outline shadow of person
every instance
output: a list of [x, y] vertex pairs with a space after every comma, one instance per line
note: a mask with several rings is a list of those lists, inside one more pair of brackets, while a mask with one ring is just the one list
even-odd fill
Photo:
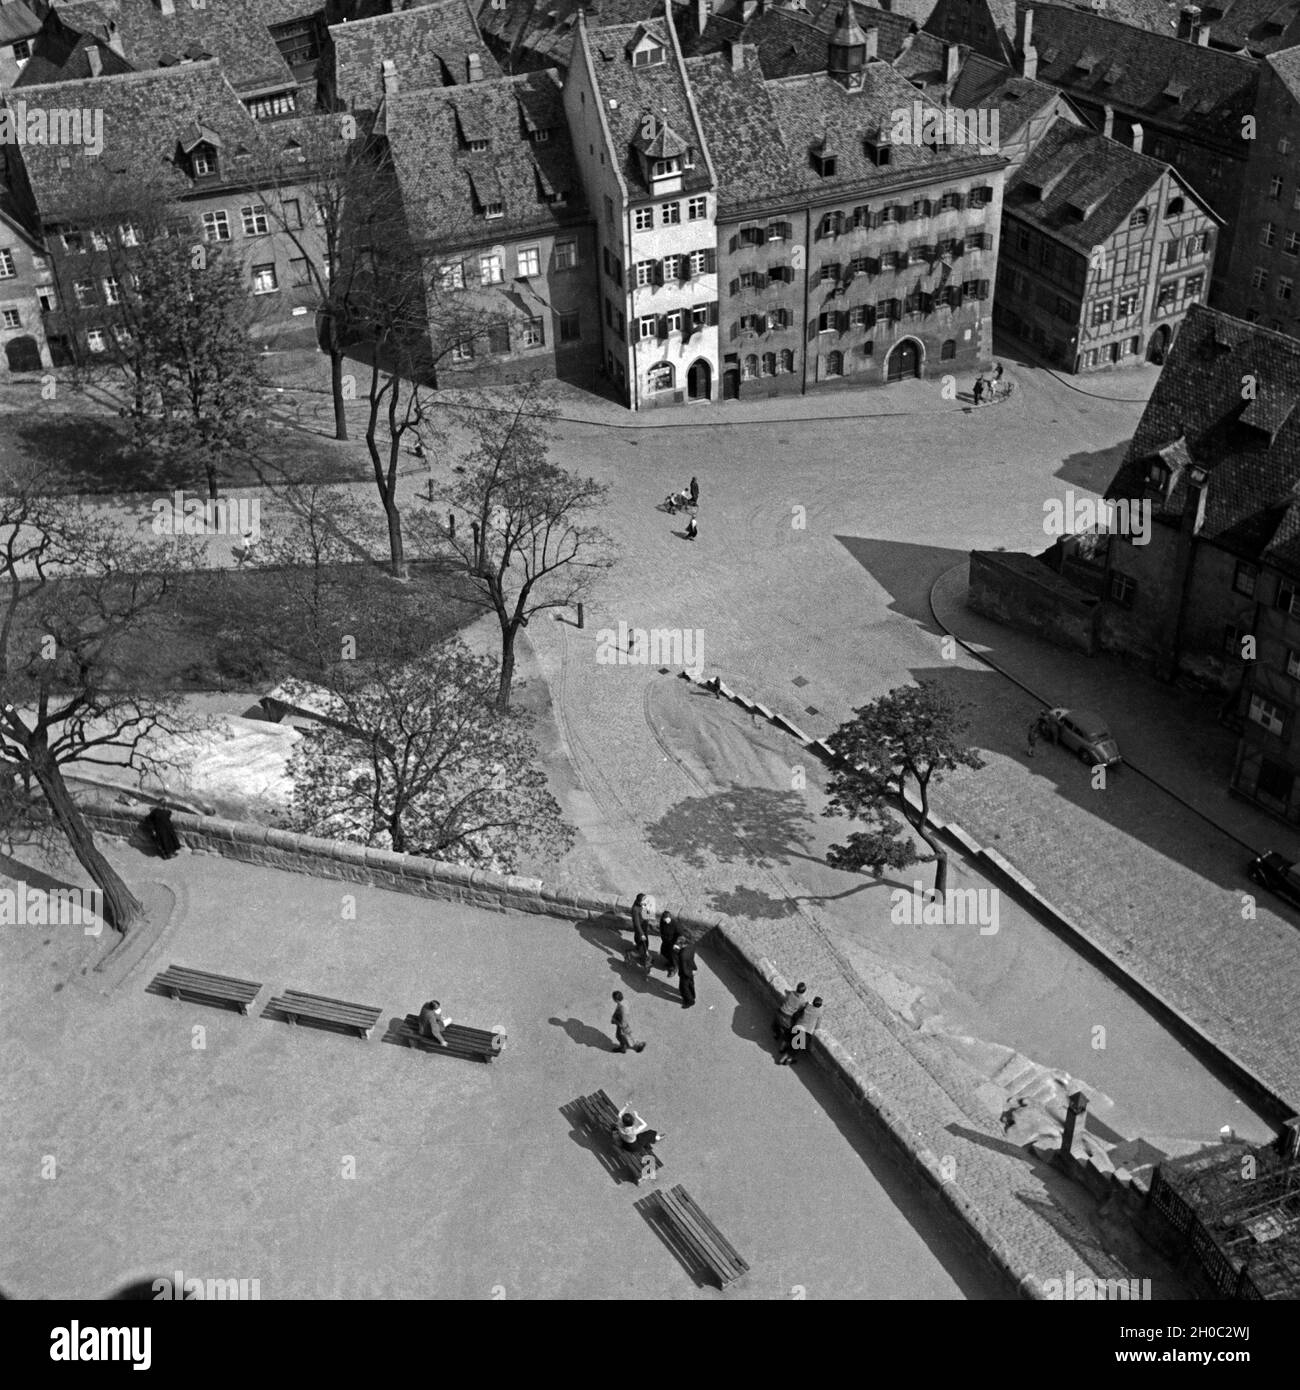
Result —
[[553, 1017], [547, 1020], [549, 1024], [563, 1029], [571, 1040], [576, 1044], [609, 1052], [618, 1051], [617, 1045], [610, 1036], [577, 1019], [563, 1019]]

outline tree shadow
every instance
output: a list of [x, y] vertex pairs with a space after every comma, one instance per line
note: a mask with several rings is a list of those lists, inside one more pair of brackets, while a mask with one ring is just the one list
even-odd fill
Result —
[[797, 912], [799, 900], [795, 898], [777, 898], [737, 883], [734, 890], [727, 892], [712, 892], [708, 899], [711, 910], [731, 917], [770, 920], [791, 916]]
[[608, 1035], [581, 1021], [573, 1018], [563, 1019], [551, 1016], [547, 1023], [563, 1029], [573, 1043], [605, 1052], [618, 1052], [617, 1046]]
[[813, 822], [804, 797], [792, 791], [735, 786], [717, 793], [684, 799], [645, 829], [647, 844], [659, 853], [695, 868], [704, 868], [712, 861], [767, 867], [796, 858], [821, 860], [805, 851], [811, 839], [806, 830]]

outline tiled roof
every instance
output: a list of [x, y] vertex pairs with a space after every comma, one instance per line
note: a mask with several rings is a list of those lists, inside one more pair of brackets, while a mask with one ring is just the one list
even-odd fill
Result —
[[1284, 52], [1272, 54], [1265, 60], [1270, 65], [1296, 102], [1300, 104], [1300, 45]]
[[9, 45], [21, 40], [33, 38], [42, 28], [42, 21], [20, 0], [11, 0], [0, 6], [0, 44]]
[[[207, 129], [220, 140], [221, 158], [229, 175], [242, 166], [246, 150], [249, 170], [257, 170], [266, 152], [275, 153], [271, 142], [285, 141], [295, 122], [275, 122], [260, 126], [253, 120], [216, 60], [177, 67], [25, 89], [21, 95], [30, 102], [40, 93], [49, 93], [49, 105], [102, 109], [104, 147], [97, 164], [115, 172], [129, 170], [145, 178], [154, 171], [161, 177], [175, 180], [179, 195], [189, 191], [191, 183], [175, 169], [174, 163], [181, 141], [193, 135], [196, 125]], [[79, 197], [78, 182], [89, 158], [78, 150], [51, 145], [26, 145], [22, 155], [35, 200], [45, 221], [57, 220]]]
[[664, 12], [663, 0], [505, 0], [499, 10], [488, 3], [480, 9], [478, 20], [482, 33], [492, 38], [498, 52], [527, 53], [549, 65], [564, 68], [568, 64], [579, 9], [585, 12], [588, 25], [594, 27], [636, 23], [645, 20], [661, 18]]
[[[894, 112], [920, 101], [924, 108], [934, 106], [886, 62], [874, 62], [865, 66], [862, 89], [850, 92], [823, 72], [769, 82], [767, 88], [776, 118], [791, 154], [791, 185], [814, 195], [850, 185], [890, 185], [909, 176], [948, 177], [959, 171], [997, 170], [1005, 163], [999, 157], [964, 144], [892, 144], [890, 165], [878, 168], [863, 145], [866, 138], [891, 129]], [[810, 151], [824, 140], [837, 158], [836, 174], [822, 178], [812, 166]]]
[[[1099, 15], [1051, 4], [1037, 4], [1034, 8], [1033, 42], [1038, 54], [1037, 80], [1048, 82], [1096, 105], [1111, 104], [1142, 119], [1177, 128], [1237, 150], [1242, 117], [1253, 111], [1258, 66], [1250, 59], [1137, 28]], [[1088, 72], [1078, 62], [1090, 54], [1094, 60]], [[1178, 87], [1186, 92], [1179, 100], [1165, 95]]]
[[1271, 53], [1300, 44], [1300, 0], [1208, 0], [1202, 7], [1202, 22], [1209, 26], [1210, 44], [1229, 49], [1245, 49], [1256, 55]]
[[43, 33], [34, 47], [32, 56], [24, 66], [13, 86], [18, 87], [88, 78], [92, 76], [89, 53], [93, 49], [98, 49], [101, 74], [114, 75], [134, 70], [129, 62], [90, 34], [76, 33], [70, 42], [51, 28]]
[[395, 63], [400, 91], [467, 83], [469, 54], [478, 54], [484, 80], [502, 75], [500, 67], [488, 49], [467, 0], [439, 0], [433, 3], [349, 23], [329, 26], [335, 49], [335, 77], [338, 95], [354, 110], [374, 110], [383, 95], [382, 65], [385, 60]]
[[1004, 211], [1035, 225], [1086, 254], [1117, 231], [1169, 167], [1089, 128], [1057, 120], [1038, 141], [1013, 179], [1009, 182], [1004, 195]]
[[[1202, 537], [1218, 541], [1236, 553], [1274, 562], [1294, 573], [1300, 572], [1300, 341], [1197, 305], [1186, 316], [1122, 465], [1106, 492], [1109, 498], [1144, 496], [1149, 459], [1164, 449], [1175, 466], [1175, 481], [1168, 498], [1154, 498], [1157, 515], [1181, 517], [1187, 497], [1187, 463], [1197, 463], [1209, 471]], [[1243, 380], [1249, 376], [1255, 382], [1255, 399], [1243, 399]]]
[[973, 52], [967, 52], [957, 78], [948, 95], [952, 106], [963, 109], [996, 109], [999, 114], [998, 130], [1001, 140], [1011, 137], [1029, 120], [1045, 111], [1062, 96], [1058, 89], [1020, 76], [1012, 69]]
[[172, 15], [164, 15], [152, 0], [113, 0], [109, 3], [80, 3], [58, 7], [59, 16], [67, 26], [102, 40], [107, 36], [109, 22], [115, 22], [127, 61], [137, 70], [166, 67], [211, 56], [219, 59], [232, 84], [241, 94], [295, 86], [294, 76], [271, 37], [267, 24], [313, 12], [302, 0], [212, 0], [196, 7], [184, 0], [176, 0]]
[[[396, 94], [385, 102], [386, 129], [399, 188], [412, 226], [457, 244], [487, 243], [512, 235], [543, 232], [585, 216], [581, 185], [569, 139], [558, 72], [547, 70], [438, 90]], [[482, 204], [490, 201], [503, 203], [503, 218], [486, 221]], [[567, 192], [567, 204], [559, 208], [542, 200], [545, 192]], [[469, 139], [490, 141], [488, 152], [474, 153], [464, 147]], [[550, 129], [550, 137], [541, 144], [530, 141], [529, 130]]]
[[[637, 23], [586, 29], [586, 35], [595, 82], [616, 155], [621, 159], [621, 170], [633, 197], [648, 193], [641, 164], [634, 147], [648, 118], [667, 123], [697, 155], [694, 169], [682, 168], [682, 191], [709, 188], [711, 181], [704, 150], [704, 142], [693, 112], [684, 73], [676, 58], [676, 48], [667, 19]], [[643, 31], [665, 47], [669, 60], [659, 65], [634, 68], [629, 55], [630, 47]]]
[[791, 180], [792, 162], [756, 56], [748, 49], [743, 70], [734, 72], [729, 55], [721, 54], [687, 59], [687, 72], [709, 148], [715, 152], [719, 210], [751, 201], [759, 190], [778, 195]]

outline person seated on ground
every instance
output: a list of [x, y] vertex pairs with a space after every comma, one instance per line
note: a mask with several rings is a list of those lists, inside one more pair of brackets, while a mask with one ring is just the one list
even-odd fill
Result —
[[649, 1127], [649, 1126], [634, 1110], [625, 1106], [620, 1113], [619, 1122], [613, 1127], [613, 1135], [625, 1149], [634, 1152], [648, 1150], [664, 1136]]
[[431, 1000], [423, 1004], [419, 1017], [421, 1035], [445, 1047], [446, 1041], [443, 1030], [451, 1024], [452, 1020], [443, 1015], [439, 1001]]
[[811, 1004], [804, 1007], [796, 1014], [792, 1026], [783, 1046], [778, 1062], [784, 1065], [795, 1065], [799, 1055], [807, 1050], [809, 1036], [817, 1032], [819, 1026], [823, 1003], [822, 997], [814, 997]]
[[796, 1015], [803, 1009], [807, 1002], [807, 984], [801, 981], [796, 988], [787, 992], [773, 1020], [772, 1029], [774, 1036], [783, 1042], [788, 1036]]

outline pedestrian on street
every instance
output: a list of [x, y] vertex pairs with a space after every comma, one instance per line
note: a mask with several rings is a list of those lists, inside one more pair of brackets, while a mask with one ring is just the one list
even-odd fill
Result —
[[614, 1025], [616, 1040], [618, 1044], [617, 1051], [625, 1053], [630, 1050], [639, 1053], [643, 1051], [646, 1045], [644, 1041], [639, 1042], [634, 1039], [630, 1025], [630, 1014], [621, 991], [615, 990], [612, 997], [616, 1005], [610, 1022]]
[[694, 946], [690, 941], [680, 938], [675, 947], [679, 989], [683, 1008], [693, 1007], [696, 1001], [695, 978], [697, 966]]
[[685, 533], [686, 538], [694, 541], [698, 535], [697, 519], [692, 515], [688, 520]]
[[801, 981], [794, 990], [788, 991], [774, 1018], [772, 1027], [774, 1035], [784, 1043], [793, 1024], [794, 1018], [807, 1002], [807, 985]]
[[796, 1065], [797, 1055], [806, 1050], [809, 1037], [817, 1032], [821, 1018], [823, 999], [819, 996], [797, 1014], [778, 1060], [782, 1065]]
[[633, 948], [628, 958], [636, 963], [646, 975], [649, 975], [651, 966], [649, 946], [649, 937], [644, 918], [644, 902], [646, 894], [638, 893], [632, 906]]
[[1037, 717], [1030, 724], [1027, 732], [1028, 748], [1028, 757], [1032, 758], [1035, 754], [1035, 747], [1039, 733], [1039, 722]]
[[975, 406], [980, 406], [983, 402], [983, 398], [986, 387], [986, 380], [981, 374], [975, 381], [973, 390], [974, 402]]
[[256, 539], [251, 529], [243, 532], [241, 538], [241, 548], [235, 552], [238, 568], [242, 569], [245, 564], [253, 559]]
[[660, 938], [660, 957], [669, 978], [676, 974], [676, 962], [673, 949], [680, 937], [680, 932], [676, 921], [666, 909], [661, 915], [658, 923]]
[[692, 506], [698, 506], [699, 490], [698, 482], [696, 477], [692, 476], [689, 486], [690, 501]]
[[1001, 383], [1004, 373], [1003, 365], [999, 361], [994, 363], [993, 379], [993, 383], [995, 387]]

